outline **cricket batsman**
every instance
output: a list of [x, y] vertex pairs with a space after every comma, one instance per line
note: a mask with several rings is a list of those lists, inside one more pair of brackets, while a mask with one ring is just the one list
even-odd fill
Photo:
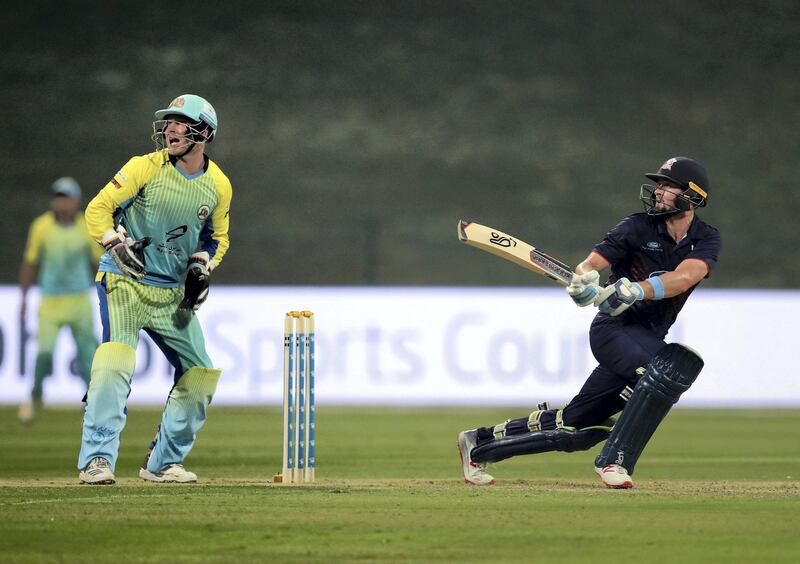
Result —
[[[599, 310], [591, 325], [589, 336], [591, 349], [598, 364], [576, 396], [562, 409], [553, 409], [544, 401], [530, 415], [459, 433], [458, 442], [465, 482], [477, 485], [490, 485], [496, 480], [486, 472], [487, 464], [518, 455], [554, 451], [568, 452], [586, 450], [605, 440], [604, 448], [595, 460], [595, 471], [608, 488], [631, 488], [634, 466], [654, 431], [680, 396], [692, 385], [704, 364], [698, 353], [683, 345], [665, 342], [665, 337], [693, 290], [715, 267], [721, 246], [719, 231], [699, 219], [696, 210], [707, 205], [710, 183], [705, 167], [690, 158], [676, 157], [666, 160], [657, 172], [644, 175], [655, 184], [643, 184], [639, 193], [646, 212], [629, 215], [612, 228], [577, 267], [566, 292], [579, 307], [596, 306]], [[610, 269], [607, 285], [600, 286], [600, 274]], [[616, 424], [611, 417], [623, 411]]]
[[156, 111], [153, 126], [156, 152], [130, 158], [88, 205], [85, 214], [89, 234], [105, 248], [96, 278], [102, 324], [102, 341], [93, 358], [78, 463], [80, 483], [113, 485], [121, 432], [124, 427], [140, 329], [147, 332], [174, 368], [174, 384], [168, 396], [162, 419], [139, 474], [146, 482], [197, 482], [197, 476], [182, 466], [205, 419], [222, 370], [215, 369], [206, 351], [202, 330], [195, 313], [208, 297], [210, 275], [229, 249], [229, 211], [232, 195], [231, 182], [204, 151], [218, 131], [218, 119], [212, 104], [197, 95], [185, 94], [174, 99], [167, 108]]

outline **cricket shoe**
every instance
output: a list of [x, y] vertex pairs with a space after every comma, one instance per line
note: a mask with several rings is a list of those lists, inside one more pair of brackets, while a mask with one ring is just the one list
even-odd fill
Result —
[[458, 436], [457, 442], [462, 464], [465, 483], [481, 486], [491, 485], [495, 483], [495, 478], [486, 472], [487, 463], [476, 463], [471, 458], [471, 452], [477, 443], [477, 429], [460, 432]]
[[115, 484], [115, 476], [111, 470], [108, 462], [105, 458], [99, 457], [94, 457], [89, 463], [79, 474], [80, 484], [100, 485]]
[[197, 482], [197, 475], [185, 469], [182, 464], [170, 464], [165, 469], [158, 473], [152, 473], [145, 467], [141, 468], [139, 472], [139, 477], [147, 481], [162, 483], [193, 483]]
[[611, 464], [601, 468], [596, 466], [594, 470], [608, 488], [623, 489], [632, 488], [633, 484], [632, 480], [625, 468], [616, 464]]

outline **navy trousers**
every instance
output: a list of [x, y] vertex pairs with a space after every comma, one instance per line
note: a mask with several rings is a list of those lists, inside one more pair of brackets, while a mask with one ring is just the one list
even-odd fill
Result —
[[580, 428], [599, 424], [624, 408], [625, 402], [619, 395], [629, 384], [632, 388], [640, 376], [636, 370], [645, 367], [656, 353], [666, 344], [662, 336], [643, 326], [633, 323], [626, 323], [622, 318], [599, 314], [594, 319], [590, 328], [590, 345], [594, 356], [599, 364], [589, 376], [579, 392], [563, 409], [563, 420], [565, 425]]

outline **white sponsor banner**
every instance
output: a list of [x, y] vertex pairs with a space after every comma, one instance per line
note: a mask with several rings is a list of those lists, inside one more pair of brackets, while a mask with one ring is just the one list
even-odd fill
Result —
[[[588, 327], [596, 310], [576, 308], [560, 288], [519, 288], [215, 287], [198, 315], [203, 326], [209, 355], [223, 372], [214, 400], [215, 404], [279, 404], [282, 397], [283, 321], [286, 310], [312, 309], [316, 320], [316, 393], [318, 404], [478, 405], [530, 405], [546, 400], [562, 405], [576, 393], [595, 365], [588, 343]], [[683, 406], [800, 406], [800, 385], [792, 368], [796, 363], [792, 327], [800, 315], [800, 291], [718, 291], [697, 289], [666, 340], [687, 344], [701, 353], [707, 363], [697, 382], [680, 400]], [[36, 292], [30, 296], [25, 366], [20, 369], [19, 292], [16, 287], [0, 286], [0, 326], [2, 350], [0, 361], [0, 403], [19, 403], [29, 395], [36, 352]], [[151, 340], [142, 332], [129, 403], [163, 404], [173, 383], [173, 369]], [[69, 372], [76, 351], [66, 328], [59, 337], [52, 375], [44, 383], [46, 403], [78, 403], [85, 391], [81, 380]]]

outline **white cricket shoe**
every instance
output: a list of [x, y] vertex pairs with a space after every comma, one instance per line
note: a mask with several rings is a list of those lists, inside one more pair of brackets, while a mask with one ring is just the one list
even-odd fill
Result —
[[608, 488], [623, 489], [632, 488], [633, 484], [632, 480], [625, 468], [616, 464], [611, 464], [601, 468], [596, 466], [594, 470]]
[[79, 474], [80, 484], [100, 485], [115, 484], [115, 476], [111, 470], [108, 462], [105, 458], [99, 457], [94, 457], [89, 463]]
[[170, 464], [164, 470], [159, 473], [151, 473], [146, 467], [139, 470], [139, 477], [147, 481], [161, 483], [193, 483], [197, 482], [197, 475], [187, 470], [180, 464]]
[[459, 432], [457, 442], [459, 451], [461, 458], [465, 483], [481, 486], [491, 485], [495, 483], [495, 478], [486, 472], [487, 463], [477, 463], [472, 460], [470, 454], [472, 450], [477, 444], [477, 429]]

